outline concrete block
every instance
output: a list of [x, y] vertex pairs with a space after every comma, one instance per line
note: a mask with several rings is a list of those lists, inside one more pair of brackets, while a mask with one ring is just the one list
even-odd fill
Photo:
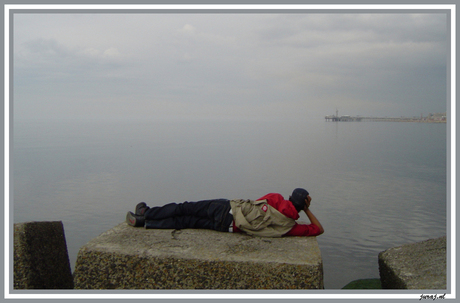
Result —
[[18, 223], [14, 224], [14, 289], [69, 289], [73, 288], [73, 282], [64, 231], [62, 222], [58, 221], [54, 222], [34, 222]]
[[382, 288], [391, 289], [446, 289], [446, 236], [443, 237], [405, 245], [388, 249], [380, 253], [378, 257], [380, 276]]
[[159, 230], [129, 227], [126, 223], [122, 223], [87, 243], [79, 251], [75, 267], [74, 282], [76, 289], [323, 289], [323, 270], [320, 250], [315, 237], [258, 238], [243, 234], [191, 229], [179, 230]]

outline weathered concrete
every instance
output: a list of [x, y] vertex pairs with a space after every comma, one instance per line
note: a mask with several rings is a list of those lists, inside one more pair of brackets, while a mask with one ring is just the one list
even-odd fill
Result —
[[225, 233], [208, 230], [157, 230], [131, 227], [124, 222], [92, 240], [81, 248], [77, 257], [74, 278], [75, 288], [82, 289], [287, 289], [323, 289], [323, 274], [321, 254], [315, 237], [263, 238], [252, 237], [244, 234]]
[[73, 282], [63, 226], [62, 222], [59, 221], [55, 222], [30, 222], [14, 224], [14, 289], [69, 289], [73, 288]]
[[380, 253], [378, 257], [380, 276], [382, 288], [391, 289], [446, 289], [446, 236], [437, 239], [433, 239], [392, 248]]

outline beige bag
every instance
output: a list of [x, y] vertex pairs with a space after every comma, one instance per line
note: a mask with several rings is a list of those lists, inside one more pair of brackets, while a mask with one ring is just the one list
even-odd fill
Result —
[[268, 204], [266, 199], [257, 201], [238, 199], [236, 200], [231, 200], [230, 203], [236, 227], [249, 234], [264, 237], [280, 237], [290, 231], [295, 224], [295, 220], [287, 217], [281, 213], [276, 209]]

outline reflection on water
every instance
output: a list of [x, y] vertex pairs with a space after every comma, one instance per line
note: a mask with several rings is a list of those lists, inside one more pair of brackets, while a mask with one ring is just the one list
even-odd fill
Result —
[[[68, 122], [14, 123], [13, 178], [14, 222], [63, 220], [72, 268], [79, 248], [91, 239], [124, 220], [125, 213], [142, 200], [151, 205], [214, 198], [257, 198], [269, 192], [279, 192], [287, 198], [294, 187], [307, 187], [313, 198], [312, 209], [327, 231], [318, 239], [323, 259], [326, 288], [340, 288], [352, 280], [378, 277], [377, 255], [381, 251], [394, 246], [446, 235], [446, 134], [445, 125], [436, 124], [364, 122], [360, 123], [335, 123], [319, 120], [306, 123], [230, 121], [222, 122], [201, 121], [193, 122]], [[300, 219], [307, 221], [307, 217], [303, 214]], [[427, 135], [431, 144], [426, 144]]]

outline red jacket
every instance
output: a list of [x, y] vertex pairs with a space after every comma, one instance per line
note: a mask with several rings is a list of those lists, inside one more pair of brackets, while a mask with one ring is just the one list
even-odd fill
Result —
[[[283, 196], [277, 193], [270, 193], [256, 200], [262, 200], [266, 199], [269, 205], [273, 207], [286, 216], [295, 220], [299, 219], [299, 214], [292, 203], [288, 200], [284, 200]], [[320, 231], [319, 227], [313, 224], [301, 224], [295, 223], [292, 229], [283, 236], [316, 236], [320, 234]], [[241, 232], [233, 223], [233, 232]]]

